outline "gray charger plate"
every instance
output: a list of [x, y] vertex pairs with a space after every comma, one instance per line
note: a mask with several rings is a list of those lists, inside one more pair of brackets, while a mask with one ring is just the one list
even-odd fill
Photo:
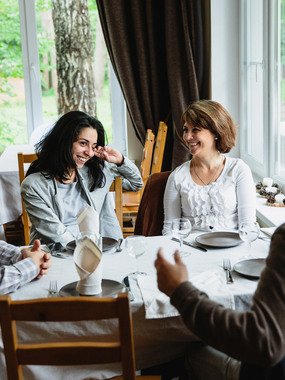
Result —
[[[121, 283], [113, 280], [107, 279], [103, 279], [102, 282], [102, 293], [93, 296], [98, 297], [114, 297], [118, 295], [120, 293], [126, 291], [125, 285]], [[77, 281], [68, 284], [62, 287], [59, 292], [59, 295], [64, 297], [65, 296], [80, 296], [79, 292], [76, 289]]]
[[[104, 237], [102, 238], [103, 252], [110, 250], [118, 245], [118, 241], [115, 239], [108, 237]], [[75, 249], [76, 245], [76, 241], [74, 240], [73, 240], [66, 245], [66, 249], [73, 252]]]
[[251, 259], [245, 260], [238, 262], [233, 266], [233, 270], [239, 274], [245, 277], [256, 279], [258, 279], [259, 278], [262, 271], [265, 267], [265, 259], [263, 258], [257, 258], [255, 259]]
[[227, 248], [231, 247], [236, 246], [242, 243], [242, 241], [239, 236], [239, 234], [235, 232], [221, 231], [219, 232], [213, 232], [202, 234], [196, 237], [196, 242], [204, 246], [218, 248]]

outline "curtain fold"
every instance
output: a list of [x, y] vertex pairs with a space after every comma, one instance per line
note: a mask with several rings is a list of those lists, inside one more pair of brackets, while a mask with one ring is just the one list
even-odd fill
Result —
[[159, 121], [165, 121], [168, 126], [168, 131], [163, 166], [162, 170], [168, 170], [175, 167], [188, 159], [188, 151], [184, 146], [180, 138], [182, 133], [181, 118], [182, 113], [191, 100], [210, 98], [209, 84], [210, 76], [209, 70], [210, 44], [209, 22], [210, 6], [209, 0], [198, 1], [190, 0], [97, 0], [97, 4], [102, 27], [111, 61], [121, 87], [132, 122], [139, 140], [143, 143], [145, 138], [146, 129], [150, 128], [157, 134]]

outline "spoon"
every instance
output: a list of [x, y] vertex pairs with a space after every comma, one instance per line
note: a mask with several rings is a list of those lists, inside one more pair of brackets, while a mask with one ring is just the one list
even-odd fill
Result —
[[123, 240], [121, 237], [118, 241], [118, 246], [117, 244], [116, 252], [121, 252], [122, 250], [121, 245], [123, 241]]

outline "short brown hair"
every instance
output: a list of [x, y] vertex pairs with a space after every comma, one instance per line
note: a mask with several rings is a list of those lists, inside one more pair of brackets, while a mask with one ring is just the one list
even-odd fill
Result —
[[216, 149], [222, 153], [226, 153], [230, 151], [235, 145], [236, 140], [237, 128], [232, 118], [228, 112], [220, 103], [210, 100], [199, 100], [191, 103], [183, 113], [182, 116], [182, 120], [183, 124], [198, 125], [203, 128], [207, 129], [213, 133], [217, 139], [216, 140]]

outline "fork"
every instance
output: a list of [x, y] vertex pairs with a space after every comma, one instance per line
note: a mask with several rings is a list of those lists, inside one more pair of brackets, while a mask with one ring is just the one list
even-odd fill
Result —
[[226, 272], [226, 283], [229, 284], [233, 283], [234, 282], [231, 274], [231, 263], [229, 259], [228, 258], [224, 258], [223, 261], [223, 268]]
[[50, 297], [54, 297], [58, 295], [58, 290], [57, 281], [55, 280], [51, 280], [50, 283], [48, 291], [49, 292], [48, 296]]

